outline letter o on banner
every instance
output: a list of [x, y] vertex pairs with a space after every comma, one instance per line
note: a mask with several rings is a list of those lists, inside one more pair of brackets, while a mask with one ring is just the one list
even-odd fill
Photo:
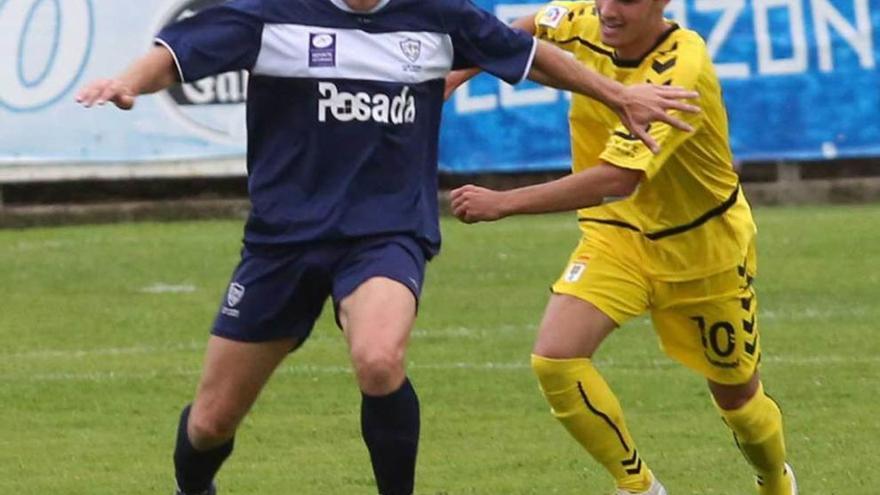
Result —
[[8, 61], [7, 69], [0, 72], [0, 108], [18, 112], [31, 112], [40, 110], [55, 103], [67, 93], [81, 77], [90, 54], [94, 37], [94, 12], [91, 0], [0, 0], [0, 60]]

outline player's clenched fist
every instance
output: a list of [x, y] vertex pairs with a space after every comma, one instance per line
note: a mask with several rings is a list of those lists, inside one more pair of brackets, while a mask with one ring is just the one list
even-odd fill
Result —
[[505, 217], [502, 198], [505, 193], [473, 185], [466, 185], [450, 192], [451, 206], [454, 215], [464, 223], [473, 223], [481, 221], [493, 221]]
[[87, 84], [77, 93], [76, 100], [79, 103], [88, 108], [96, 104], [101, 106], [109, 101], [119, 108], [125, 110], [131, 109], [134, 105], [136, 94], [128, 85], [117, 79], [99, 79]]

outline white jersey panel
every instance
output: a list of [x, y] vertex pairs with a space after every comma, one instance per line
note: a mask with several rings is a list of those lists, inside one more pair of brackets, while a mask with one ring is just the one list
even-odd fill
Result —
[[407, 83], [418, 83], [444, 78], [451, 69], [453, 60], [453, 47], [451, 37], [445, 33], [400, 31], [385, 33], [368, 33], [362, 30], [330, 28], [291, 24], [268, 24], [264, 26], [261, 49], [252, 74], [279, 77], [322, 79], [347, 79]]

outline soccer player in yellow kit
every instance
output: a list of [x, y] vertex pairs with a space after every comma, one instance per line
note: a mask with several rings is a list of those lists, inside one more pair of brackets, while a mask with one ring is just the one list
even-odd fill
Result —
[[[786, 464], [781, 411], [764, 392], [757, 369], [761, 353], [756, 315], [757, 301], [752, 283], [756, 268], [753, 219], [732, 164], [726, 115], [719, 83], [705, 45], [700, 36], [663, 18], [666, 0], [553, 1], [535, 15], [513, 24], [565, 49], [593, 70], [626, 84], [644, 83], [671, 84], [698, 91], [702, 113], [680, 116], [696, 129], [692, 134], [655, 123], [648, 130], [663, 149], [655, 155], [623, 127], [613, 113], [594, 101], [574, 94], [570, 114], [573, 173], [556, 181], [502, 192], [468, 185], [451, 192], [453, 213], [465, 222], [490, 221], [511, 215], [577, 210], [582, 239], [555, 284], [532, 352], [532, 366], [552, 410], [574, 438], [615, 478], [619, 494], [663, 495], [667, 493], [642, 458], [628, 430], [618, 400], [592, 362], [591, 357], [612, 330], [637, 316], [649, 311], [664, 352], [705, 377], [717, 409], [734, 434], [738, 446], [756, 473], [758, 492], [763, 495], [796, 495], [797, 489], [791, 468]], [[475, 73], [459, 71], [446, 80], [449, 92]]]

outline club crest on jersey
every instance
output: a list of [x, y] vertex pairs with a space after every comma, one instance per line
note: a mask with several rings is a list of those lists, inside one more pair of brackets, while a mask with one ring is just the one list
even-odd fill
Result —
[[230, 284], [227, 294], [227, 305], [230, 307], [234, 307], [239, 304], [243, 297], [245, 293], [245, 287], [238, 283], [234, 282]]
[[309, 67], [336, 67], [336, 33], [309, 33]]
[[409, 61], [413, 63], [417, 62], [420, 57], [421, 53], [421, 41], [407, 38], [399, 43], [400, 48], [403, 54]]
[[557, 28], [559, 25], [562, 19], [569, 11], [567, 8], [559, 6], [548, 6], [545, 10], [538, 22], [539, 25], [552, 28]]

